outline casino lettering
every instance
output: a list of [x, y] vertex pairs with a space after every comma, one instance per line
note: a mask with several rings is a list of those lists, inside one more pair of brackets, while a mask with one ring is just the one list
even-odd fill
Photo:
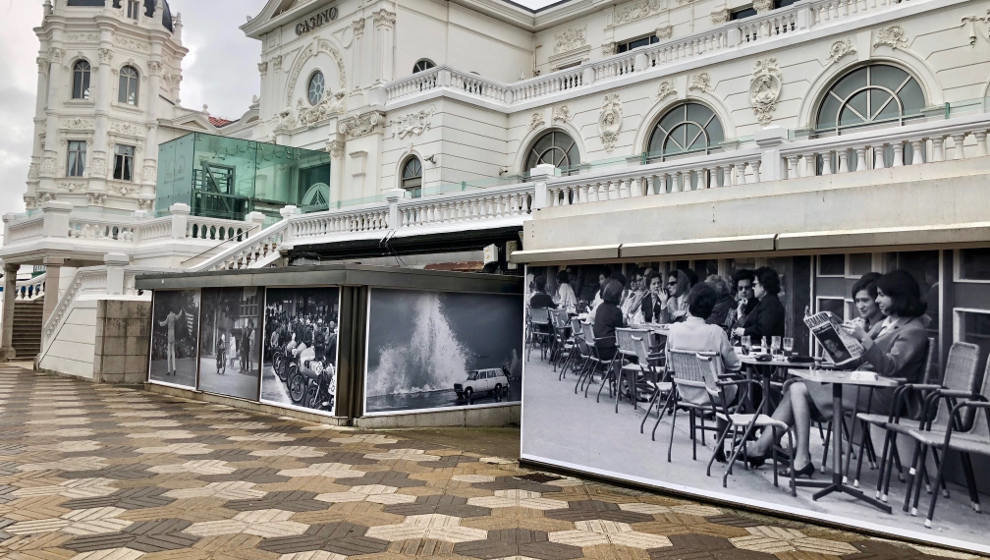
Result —
[[335, 20], [338, 15], [338, 11], [337, 7], [332, 7], [316, 13], [297, 24], [295, 28], [297, 35], [303, 35]]

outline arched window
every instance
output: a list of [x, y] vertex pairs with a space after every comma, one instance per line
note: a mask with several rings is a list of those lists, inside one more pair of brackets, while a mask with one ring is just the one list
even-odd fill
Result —
[[91, 66], [89, 62], [85, 60], [77, 60], [73, 66], [72, 99], [88, 99], [90, 94], [89, 90], [90, 86]]
[[125, 66], [120, 69], [119, 80], [118, 102], [136, 106], [138, 103], [138, 81], [139, 75], [137, 70], [131, 66]]
[[401, 178], [401, 188], [408, 191], [412, 198], [419, 198], [422, 193], [422, 176], [423, 174], [421, 161], [416, 156], [411, 156], [405, 162], [402, 167]]
[[528, 152], [524, 172], [527, 172], [541, 164], [549, 164], [560, 169], [566, 174], [576, 172], [580, 162], [580, 154], [576, 143], [569, 135], [562, 131], [554, 129], [544, 133], [532, 144]]
[[424, 58], [419, 60], [414, 64], [413, 71], [414, 74], [433, 68], [436, 66], [434, 62], [429, 59]]
[[697, 102], [686, 102], [669, 109], [659, 120], [652, 131], [647, 149], [649, 158], [662, 160], [672, 156], [686, 154], [709, 153], [718, 148], [724, 139], [723, 127], [712, 109]]
[[323, 73], [317, 69], [310, 77], [307, 86], [308, 98], [310, 105], [317, 105], [322, 99], [324, 95], [325, 83], [325, 79]]
[[822, 100], [817, 114], [816, 127], [817, 131], [841, 133], [846, 130], [882, 123], [892, 123], [903, 124], [906, 119], [919, 116], [925, 105], [924, 95], [917, 80], [900, 68], [886, 64], [872, 64], [855, 69], [839, 78], [828, 90]]

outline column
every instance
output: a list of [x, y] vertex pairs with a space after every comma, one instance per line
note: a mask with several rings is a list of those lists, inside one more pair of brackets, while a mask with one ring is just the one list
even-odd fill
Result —
[[59, 300], [59, 284], [61, 273], [61, 268], [64, 263], [64, 258], [58, 257], [49, 257], [45, 256], [42, 263], [46, 266], [45, 292], [43, 308], [42, 324], [46, 323], [57, 304]]
[[377, 85], [393, 80], [394, 42], [394, 26], [396, 19], [396, 14], [384, 8], [373, 13], [375, 32], [375, 58], [374, 65], [376, 72], [373, 82]]
[[353, 70], [352, 75], [352, 89], [357, 90], [361, 88], [365, 81], [364, 71], [365, 63], [360, 59], [365, 50], [364, 40], [365, 18], [360, 18], [352, 22], [353, 41], [351, 46], [352, 66]]
[[108, 295], [120, 295], [124, 294], [125, 288], [125, 267], [129, 264], [130, 260], [128, 255], [121, 253], [107, 253], [104, 257], [104, 262], [107, 268], [107, 276], [106, 289]]
[[12, 342], [14, 311], [16, 295], [16, 274], [21, 265], [8, 263], [4, 263], [4, 281], [3, 302], [2, 327], [2, 343], [0, 343], [0, 359], [5, 360], [10, 360], [16, 357]]

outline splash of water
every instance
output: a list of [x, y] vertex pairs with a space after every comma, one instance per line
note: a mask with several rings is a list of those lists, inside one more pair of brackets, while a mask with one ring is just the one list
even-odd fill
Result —
[[407, 344], [388, 346], [380, 349], [377, 367], [368, 374], [367, 396], [379, 396], [393, 394], [402, 394], [452, 389], [454, 384], [465, 379], [467, 374], [468, 352], [464, 349], [447, 320], [438, 293], [409, 293], [402, 296], [415, 299], [412, 308], [414, 329]]

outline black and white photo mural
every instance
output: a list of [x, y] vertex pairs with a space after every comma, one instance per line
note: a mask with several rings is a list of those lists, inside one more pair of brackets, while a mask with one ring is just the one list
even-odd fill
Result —
[[234, 288], [208, 288], [202, 290], [202, 307], [199, 358], [199, 389], [206, 392], [252, 400], [258, 400], [259, 387], [261, 324], [264, 289], [256, 287], [238, 287]]
[[261, 401], [282, 406], [299, 407], [332, 415], [334, 411], [337, 380], [337, 363], [340, 290], [336, 287], [313, 288], [270, 288], [266, 290], [264, 347], [262, 364]]
[[196, 360], [200, 305], [200, 290], [183, 290], [181, 291], [157, 291], [154, 296], [152, 320], [152, 330], [149, 375], [150, 381], [195, 388], [197, 367]]
[[989, 519], [978, 507], [990, 499], [990, 285], [990, 248], [768, 257], [745, 257], [527, 268], [521, 457], [530, 461], [810, 518], [985, 552], [990, 551], [986, 535]]
[[519, 296], [487, 294], [452, 293], [381, 289], [370, 291], [365, 388], [365, 414], [393, 413], [463, 406], [488, 406], [519, 401], [521, 386], [521, 336], [522, 314]]

